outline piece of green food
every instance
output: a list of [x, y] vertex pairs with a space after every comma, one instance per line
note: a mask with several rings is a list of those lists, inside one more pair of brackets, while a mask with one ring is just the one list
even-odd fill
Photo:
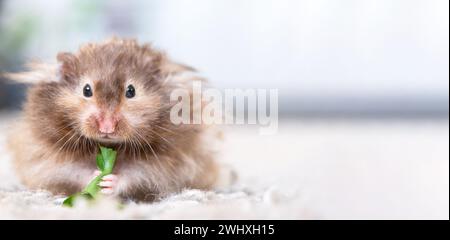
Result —
[[102, 189], [98, 185], [103, 177], [112, 173], [113, 168], [116, 160], [117, 152], [110, 148], [100, 147], [100, 151], [96, 157], [96, 162], [98, 169], [102, 172], [98, 176], [93, 179], [82, 191], [82, 192], [74, 194], [66, 198], [63, 202], [63, 206], [72, 207], [78, 198], [84, 198], [88, 200], [92, 200], [95, 199], [98, 193]]

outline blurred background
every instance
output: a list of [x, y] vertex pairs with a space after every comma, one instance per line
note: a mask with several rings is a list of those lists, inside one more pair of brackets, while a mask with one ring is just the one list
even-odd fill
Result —
[[[193, 66], [217, 88], [279, 88], [279, 133], [273, 136], [258, 136], [251, 126], [229, 130], [224, 158], [238, 168], [244, 182], [275, 184], [298, 187], [309, 202], [310, 210], [325, 218], [449, 218], [449, 161], [448, 134], [449, 90], [449, 0], [443, 0], [219, 0], [137, 0], [131, 1], [107, 0], [0, 0], [0, 71], [21, 71], [24, 62], [30, 59], [54, 61], [57, 51], [75, 51], [80, 44], [91, 41], [100, 41], [113, 35], [136, 38], [141, 42], [149, 42], [164, 50], [175, 60]], [[0, 120], [0, 127], [13, 119], [6, 110], [17, 110], [23, 99], [24, 87], [0, 82], [0, 109], [4, 110]]]
[[[54, 0], [24, 0], [16, 1], [0, 0], [0, 71], [20, 70], [23, 62], [30, 59], [54, 61], [57, 51], [74, 51], [82, 42], [99, 41], [114, 35], [137, 38], [141, 42], [151, 42], [177, 60], [194, 66], [218, 88], [279, 88], [281, 114], [405, 115], [448, 116], [449, 70], [449, 0], [383, 0], [373, 1], [345, 0], [341, 1], [321, 0], [240, 1], [236, 0], [128, 1]], [[2, 85], [0, 94], [1, 108], [17, 107], [23, 95], [15, 89]]]

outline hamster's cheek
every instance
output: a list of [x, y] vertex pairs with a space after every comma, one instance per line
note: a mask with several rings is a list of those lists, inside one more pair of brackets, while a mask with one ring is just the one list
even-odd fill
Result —
[[149, 95], [138, 96], [134, 99], [127, 100], [122, 108], [122, 113], [123, 115], [131, 126], [138, 127], [142, 125], [157, 119], [159, 115], [159, 112], [161, 108], [160, 103], [160, 96], [152, 94], [147, 94]]
[[88, 121], [89, 118], [97, 113], [98, 111], [97, 107], [95, 105], [83, 102], [83, 103], [80, 104], [81, 108], [80, 112], [79, 113], [79, 119], [81, 122], [85, 122]]
[[77, 112], [85, 107], [84, 105], [83, 99], [79, 96], [75, 95], [73, 92], [68, 90], [62, 89], [58, 95], [55, 99], [55, 102], [59, 107], [68, 109], [68, 110]]
[[123, 110], [122, 113], [122, 115], [124, 119], [128, 124], [129, 125], [133, 127], [137, 127], [140, 126], [146, 122], [145, 119], [139, 111], [135, 111]]

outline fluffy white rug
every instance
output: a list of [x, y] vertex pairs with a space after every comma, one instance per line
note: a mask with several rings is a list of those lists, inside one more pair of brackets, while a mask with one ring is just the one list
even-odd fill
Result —
[[72, 209], [59, 206], [60, 199], [45, 192], [35, 192], [18, 190], [0, 190], [0, 218], [5, 219], [258, 219], [262, 218], [277, 219], [286, 218], [299, 219], [308, 216], [307, 212], [299, 208], [299, 204], [292, 198], [288, 198], [275, 189], [270, 189], [253, 193], [242, 190], [233, 190], [229, 192], [207, 192], [196, 190], [186, 190], [179, 194], [174, 195], [154, 204], [144, 204], [128, 203], [122, 208], [118, 207], [116, 202], [107, 199], [101, 200], [94, 205], [90, 205], [82, 202]]

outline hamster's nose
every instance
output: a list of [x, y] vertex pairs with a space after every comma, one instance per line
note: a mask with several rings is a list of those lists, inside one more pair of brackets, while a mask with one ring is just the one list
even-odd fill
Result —
[[96, 119], [97, 121], [98, 129], [100, 133], [107, 134], [111, 134], [115, 132], [117, 126], [118, 120], [114, 118], [110, 117], [101, 117]]

